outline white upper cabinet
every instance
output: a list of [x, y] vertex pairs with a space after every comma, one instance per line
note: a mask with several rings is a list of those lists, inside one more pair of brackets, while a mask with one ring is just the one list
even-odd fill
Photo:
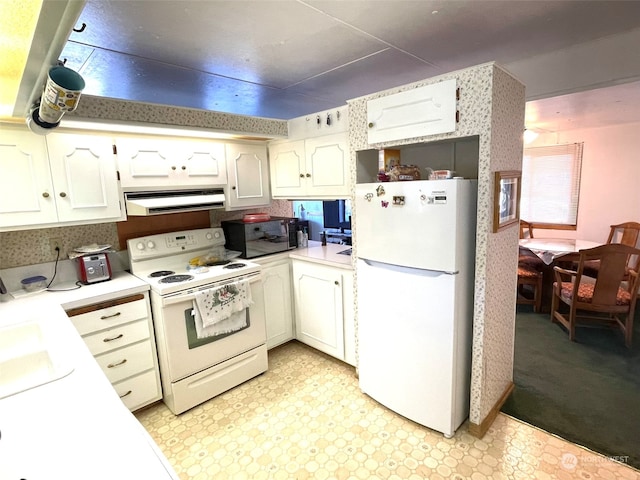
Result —
[[244, 209], [269, 205], [271, 201], [267, 155], [267, 149], [265, 144], [245, 144], [227, 143], [226, 148], [226, 158], [229, 177], [226, 192], [226, 210]]
[[51, 133], [46, 137], [49, 154], [52, 178], [54, 185], [59, 222], [89, 222], [98, 219], [121, 219], [121, 195], [117, 180], [117, 172], [111, 139], [107, 137], [81, 134]]
[[196, 140], [177, 138], [168, 139], [164, 138], [135, 136], [137, 137], [116, 137], [118, 163], [122, 187], [125, 191], [135, 189], [164, 189], [179, 186], [191, 186], [195, 188], [206, 188], [216, 185], [224, 185], [227, 181], [227, 173], [225, 161], [225, 144], [217, 141]]
[[11, 227], [17, 227], [28, 225], [52, 223], [57, 221], [57, 215], [53, 184], [49, 168], [45, 139], [26, 130], [2, 126], [0, 130], [0, 184], [0, 225], [5, 231]]
[[344, 198], [349, 196], [349, 153], [347, 132], [294, 141], [272, 143], [269, 148], [272, 191], [273, 198]]
[[276, 143], [269, 145], [270, 167], [272, 192], [273, 198], [288, 198], [292, 196], [299, 196], [304, 194], [306, 185], [305, 173], [306, 169], [306, 162], [304, 144], [304, 140], [297, 141]]
[[0, 166], [2, 173], [0, 177], [0, 229], [7, 230], [42, 227], [49, 225], [93, 223], [123, 220], [122, 197], [117, 178], [117, 172], [110, 139], [104, 136], [66, 133], [51, 133], [42, 138], [24, 129], [3, 126], [0, 130]]
[[368, 143], [372, 144], [452, 132], [456, 129], [456, 79], [441, 82], [374, 99], [367, 101]]
[[349, 196], [349, 154], [347, 133], [341, 133], [332, 135], [305, 140], [305, 146], [306, 168], [305, 177], [308, 181], [307, 186], [308, 194], [321, 197], [334, 196]]

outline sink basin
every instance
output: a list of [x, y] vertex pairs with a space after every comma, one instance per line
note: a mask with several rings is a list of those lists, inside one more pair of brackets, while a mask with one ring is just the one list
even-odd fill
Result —
[[66, 362], [62, 353], [63, 347], [50, 339], [39, 322], [29, 322], [0, 328], [0, 399], [46, 384], [64, 377], [72, 372], [73, 368]]

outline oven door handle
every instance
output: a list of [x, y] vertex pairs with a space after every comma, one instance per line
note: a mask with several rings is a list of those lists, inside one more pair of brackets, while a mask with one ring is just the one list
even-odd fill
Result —
[[195, 294], [199, 291], [215, 288], [231, 283], [235, 283], [241, 281], [248, 281], [251, 283], [261, 280], [261, 273], [255, 273], [244, 277], [231, 279], [228, 281], [218, 282], [202, 286], [173, 294], [169, 294], [162, 297], [162, 306], [166, 306], [182, 302], [191, 301], [195, 300]]

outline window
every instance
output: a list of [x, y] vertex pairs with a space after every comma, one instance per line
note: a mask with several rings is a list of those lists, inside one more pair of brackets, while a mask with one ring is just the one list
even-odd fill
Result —
[[574, 227], [577, 223], [577, 218], [583, 143], [525, 148], [523, 160], [521, 193], [520, 218], [532, 223]]

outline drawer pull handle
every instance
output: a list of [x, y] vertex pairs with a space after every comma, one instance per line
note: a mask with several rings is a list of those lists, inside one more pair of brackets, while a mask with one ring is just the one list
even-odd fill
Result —
[[132, 390], [128, 390], [127, 392], [119, 396], [121, 398], [123, 398], [131, 394], [132, 392]]
[[122, 360], [118, 362], [109, 364], [108, 363], [107, 368], [114, 368], [122, 365], [126, 363], [127, 361], [126, 357], [125, 359]]
[[115, 337], [109, 338], [107, 338], [103, 339], [103, 342], [109, 342], [117, 340], [123, 337], [123, 334], [120, 334]]
[[99, 318], [102, 320], [109, 319], [121, 315], [121, 312], [116, 312], [116, 313], [109, 315], [104, 315]]

